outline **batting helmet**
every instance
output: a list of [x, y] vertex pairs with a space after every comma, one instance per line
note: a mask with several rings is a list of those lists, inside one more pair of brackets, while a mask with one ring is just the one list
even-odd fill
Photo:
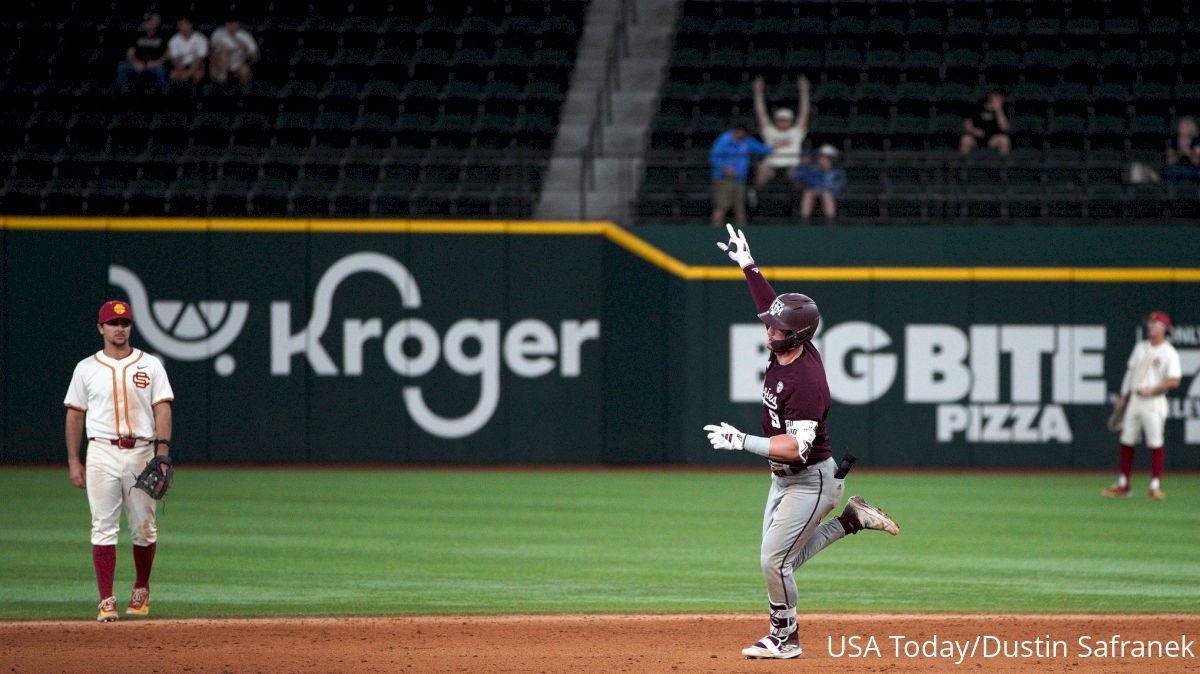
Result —
[[795, 293], [788, 293], [777, 296], [768, 309], [757, 316], [768, 325], [786, 333], [785, 339], [772, 340], [769, 345], [772, 351], [785, 352], [798, 347], [812, 339], [820, 322], [820, 316], [818, 308], [814, 301], [806, 295]]

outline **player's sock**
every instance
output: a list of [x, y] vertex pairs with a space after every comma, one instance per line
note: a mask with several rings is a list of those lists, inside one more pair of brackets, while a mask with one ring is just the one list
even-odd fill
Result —
[[136, 578], [134, 587], [140, 587], [149, 588], [151, 570], [156, 549], [156, 543], [152, 543], [146, 546], [133, 545], [133, 553], [136, 570]]
[[1151, 473], [1152, 479], [1151, 488], [1158, 488], [1163, 472], [1165, 457], [1165, 452], [1163, 447], [1151, 448]]
[[93, 560], [100, 599], [103, 600], [113, 596], [113, 588], [116, 560], [115, 545], [93, 545]]
[[795, 607], [788, 608], [787, 606], [774, 604], [770, 604], [770, 620], [772, 627], [772, 633], [781, 638], [785, 638], [796, 630], [796, 611]]
[[1132, 471], [1134, 456], [1134, 448], [1129, 445], [1122, 444], [1120, 447], [1121, 454], [1120, 459], [1120, 476], [1118, 479], [1118, 486], [1123, 489], [1129, 486], [1129, 482]]
[[841, 524], [846, 535], [851, 535], [855, 534], [863, 528], [861, 524], [856, 517], [850, 517], [844, 512], [835, 519]]

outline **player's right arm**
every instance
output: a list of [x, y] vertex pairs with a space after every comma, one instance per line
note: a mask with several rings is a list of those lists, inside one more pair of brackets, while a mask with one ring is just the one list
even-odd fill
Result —
[[743, 271], [745, 275], [758, 312], [766, 311], [777, 296], [773, 288], [763, 276], [751, 255], [745, 236], [740, 230], [736, 230], [731, 224], [727, 224], [727, 228], [730, 238], [728, 243], [722, 242], [717, 242], [717, 246], [729, 256]]
[[1120, 395], [1114, 406], [1114, 411], [1120, 411], [1124, 409], [1132, 392], [1134, 371], [1139, 359], [1139, 351], [1141, 343], [1135, 345], [1127, 362], [1127, 368], [1124, 375], [1120, 389]]
[[67, 448], [70, 480], [76, 486], [83, 489], [86, 485], [84, 467], [80, 458], [80, 443], [84, 432], [86, 411], [88, 407], [87, 387], [84, 381], [84, 365], [81, 361], [75, 368], [64, 402], [66, 409], [65, 432], [65, 440]]
[[68, 407], [66, 412], [65, 429], [65, 438], [67, 449], [70, 481], [78, 488], [85, 488], [85, 470], [80, 458], [80, 445], [84, 427], [85, 413], [77, 409]]
[[715, 449], [738, 451], [744, 451], [773, 460], [788, 463], [800, 463], [806, 461], [814, 439], [817, 426], [817, 421], [795, 421], [787, 420], [786, 425], [786, 432], [768, 437], [756, 436], [742, 432], [724, 421], [719, 425], [711, 424], [704, 427], [710, 442]]

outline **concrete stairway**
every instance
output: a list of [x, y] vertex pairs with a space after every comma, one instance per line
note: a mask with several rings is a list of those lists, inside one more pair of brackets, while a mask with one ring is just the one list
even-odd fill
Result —
[[[658, 91], [667, 70], [681, 0], [591, 0], [568, 95], [562, 111], [551, 160], [543, 179], [543, 188], [533, 217], [542, 220], [613, 220], [626, 223], [641, 180], [646, 133], [658, 104]], [[624, 40], [618, 26], [624, 12]]]

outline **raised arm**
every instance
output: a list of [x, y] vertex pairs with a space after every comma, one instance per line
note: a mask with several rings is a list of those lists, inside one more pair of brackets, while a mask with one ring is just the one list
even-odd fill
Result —
[[717, 246], [729, 256], [743, 271], [745, 275], [758, 312], [766, 311], [777, 296], [773, 288], [764, 277], [751, 255], [745, 236], [740, 230], [736, 230], [731, 224], [727, 224], [727, 228], [730, 238], [728, 243], [718, 241]]
[[810, 113], [810, 90], [809, 81], [805, 76], [801, 75], [798, 79], [799, 97], [798, 116], [796, 122], [797, 127], [806, 132], [808, 128]]
[[765, 86], [764, 79], [760, 76], [754, 79], [752, 83], [754, 106], [755, 113], [760, 132], [766, 130], [771, 124], [766, 105], [764, 92]]

